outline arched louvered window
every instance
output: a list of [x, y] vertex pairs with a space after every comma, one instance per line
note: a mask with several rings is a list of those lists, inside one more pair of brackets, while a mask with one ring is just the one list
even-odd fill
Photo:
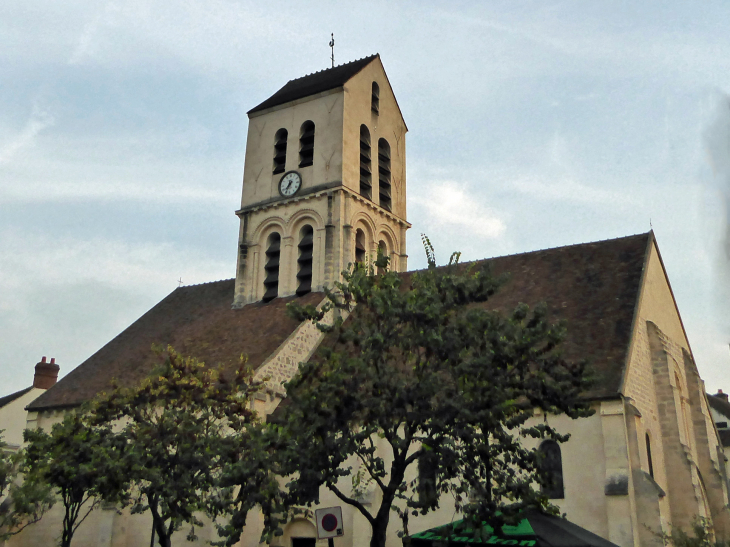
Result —
[[296, 293], [299, 296], [309, 293], [312, 287], [313, 261], [313, 229], [310, 225], [305, 225], [300, 232], [300, 241], [298, 245], [298, 271], [297, 275], [298, 287]]
[[542, 493], [546, 495], [549, 499], [560, 499], [564, 498], [564, 488], [562, 462], [561, 449], [557, 442], [550, 440], [546, 440], [540, 445], [539, 450], [542, 454], [541, 465], [541, 471], [547, 483], [542, 486]]
[[[385, 241], [381, 240], [378, 244], [378, 255], [381, 255], [387, 257], [388, 255], [388, 250]], [[385, 273], [385, 269], [379, 266], [378, 267], [377, 274], [381, 274]]]
[[358, 229], [356, 232], [355, 245], [355, 263], [364, 263], [366, 258], [366, 252], [365, 235], [362, 229]]
[[273, 172], [274, 174], [283, 173], [285, 170], [287, 146], [288, 133], [287, 129], [283, 129], [278, 130], [275, 136], [274, 153], [274, 163]]
[[371, 162], [371, 148], [370, 133], [368, 129], [365, 125], [361, 125], [360, 132], [360, 194], [368, 199], [372, 199], [372, 185]]
[[378, 142], [378, 162], [379, 184], [379, 205], [390, 212], [392, 207], [391, 192], [391, 166], [390, 147], [388, 143], [385, 139], [381, 138]]
[[651, 442], [650, 438], [649, 433], [646, 433], [645, 436], [646, 449], [649, 472], [649, 475], [654, 479], [654, 474], [652, 457], [651, 448]]
[[299, 164], [299, 168], [313, 165], [315, 130], [315, 124], [311, 121], [307, 121], [302, 124], [300, 132]]
[[376, 82], [372, 82], [371, 108], [375, 114], [379, 114], [379, 87]]
[[264, 282], [265, 292], [263, 298], [264, 303], [278, 297], [279, 273], [281, 238], [279, 233], [274, 232], [269, 237], [267, 241], [266, 260], [264, 268], [266, 276]]

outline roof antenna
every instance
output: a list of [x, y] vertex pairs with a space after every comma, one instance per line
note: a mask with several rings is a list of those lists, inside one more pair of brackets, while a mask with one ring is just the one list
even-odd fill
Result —
[[178, 287], [181, 287], [183, 283], [182, 279], [180, 278], [179, 277], [178, 283]]
[[334, 46], [335, 42], [333, 32], [331, 35], [331, 39], [329, 43], [329, 45], [331, 48], [331, 65], [333, 69], [334, 67]]

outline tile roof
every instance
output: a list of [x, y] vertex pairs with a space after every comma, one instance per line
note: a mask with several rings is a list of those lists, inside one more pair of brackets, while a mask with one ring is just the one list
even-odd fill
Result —
[[[484, 305], [491, 309], [509, 310], [521, 302], [531, 305], [546, 301], [552, 320], [566, 320], [568, 333], [562, 348], [566, 359], [587, 359], [596, 379], [595, 388], [585, 395], [591, 398], [617, 397], [621, 385], [648, 247], [653, 238], [652, 232], [646, 234], [487, 259], [495, 274], [509, 273], [509, 281]], [[140, 381], [152, 370], [157, 361], [149, 349], [154, 344], [170, 344], [183, 354], [194, 356], [210, 364], [236, 364], [240, 355], [246, 352], [252, 365], [257, 368], [293, 331], [298, 325], [286, 316], [285, 304], [296, 297], [277, 299], [267, 304], [254, 303], [237, 310], [232, 310], [234, 279], [200, 285], [178, 288], [30, 405], [29, 410], [77, 406], [108, 387], [114, 376], [127, 385]], [[315, 304], [323, 299], [322, 293], [313, 293], [303, 297], [302, 302]], [[403, 274], [406, 280], [413, 272]]]
[[380, 56], [376, 54], [365, 58], [313, 73], [290, 81], [286, 84], [273, 95], [255, 107], [248, 111], [249, 115], [266, 109], [342, 86], [371, 62]]
[[489, 309], [512, 310], [519, 302], [533, 306], [541, 302], [546, 302], [552, 320], [565, 320], [568, 336], [562, 345], [563, 356], [569, 360], [587, 360], [595, 379], [594, 386], [585, 396], [592, 399], [611, 398], [619, 394], [631, 339], [635, 310], [638, 304], [644, 268], [653, 234], [649, 233], [603, 241], [567, 246], [489, 259], [494, 275], [509, 273], [509, 281], [485, 304]]
[[[595, 380], [594, 387], [584, 395], [589, 399], [616, 398], [619, 393], [631, 338], [634, 315], [640, 293], [641, 283], [649, 245], [653, 240], [653, 233], [648, 233], [616, 239], [549, 249], [488, 259], [494, 275], [509, 274], [509, 280], [482, 306], [508, 312], [521, 302], [533, 306], [541, 302], [547, 303], [551, 321], [565, 320], [567, 327], [567, 337], [562, 346], [563, 356], [569, 360], [587, 360]], [[288, 405], [286, 398], [269, 418], [275, 421], [282, 419]], [[408, 278], [415, 272], [408, 272], [403, 275], [408, 285]], [[326, 338], [323, 344], [331, 343]]]
[[[171, 345], [182, 354], [196, 357], [210, 365], [237, 365], [242, 354], [246, 354], [251, 365], [256, 369], [294, 330], [299, 324], [286, 316], [286, 304], [296, 297], [278, 298], [269, 303], [254, 303], [239, 309], [232, 309], [235, 279], [178, 288], [37, 399], [27, 408], [34, 411], [46, 409], [76, 406], [92, 398], [98, 393], [109, 388], [111, 379], [117, 378], [122, 385], [132, 385], [144, 379], [159, 362], [151, 350], [152, 345]], [[323, 298], [323, 293], [311, 293], [299, 299], [302, 303], [318, 304]]]
[[730, 418], [730, 402], [725, 398], [720, 396], [714, 395], [708, 393], [707, 396], [708, 402], [711, 408], [725, 417]]
[[14, 393], [8, 395], [0, 398], [0, 408], [1, 408], [29, 392], [34, 386], [30, 386]]

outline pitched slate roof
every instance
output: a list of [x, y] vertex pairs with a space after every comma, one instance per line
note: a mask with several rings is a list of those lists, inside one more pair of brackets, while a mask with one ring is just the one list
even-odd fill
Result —
[[541, 302], [546, 302], [552, 320], [565, 320], [567, 327], [567, 337], [562, 346], [563, 355], [570, 360], [586, 359], [596, 380], [593, 389], [586, 393], [586, 397], [596, 399], [617, 397], [620, 389], [632, 334], [635, 311], [638, 305], [643, 274], [654, 233], [648, 233], [615, 239], [543, 250], [495, 258], [487, 260], [495, 275], [509, 273], [509, 281], [485, 304], [489, 309], [510, 310], [521, 302], [533, 306]]
[[[509, 273], [509, 281], [484, 305], [490, 309], [510, 310], [522, 301], [532, 306], [543, 301], [549, 306], [551, 320], [566, 320], [568, 336], [562, 347], [565, 357], [572, 360], [587, 359], [596, 379], [595, 388], [586, 394], [589, 398], [610, 398], [619, 395], [647, 253], [654, 236], [651, 232], [646, 234], [487, 259], [495, 275]], [[236, 365], [242, 353], [246, 353], [252, 366], [257, 367], [293, 332], [297, 324], [286, 316], [285, 305], [295, 297], [276, 299], [267, 304], [257, 303], [232, 311], [234, 279], [177, 289], [119, 335], [32, 403], [28, 409], [37, 410], [78, 405], [107, 388], [114, 377], [127, 386], [136, 383], [148, 375], [157, 362], [150, 349], [153, 344], [171, 345], [184, 354], [194, 356], [210, 364]], [[312, 293], [302, 298], [303, 303], [318, 304], [323, 298], [322, 293]]]
[[30, 386], [14, 393], [8, 395], [0, 398], [0, 408], [1, 408], [12, 402], [17, 399], [29, 392], [34, 386]]
[[249, 115], [266, 109], [342, 86], [371, 62], [380, 56], [376, 54], [365, 58], [313, 73], [290, 81], [286, 84], [273, 95], [252, 109], [248, 111]]
[[[249, 364], [255, 368], [261, 365], [294, 330], [299, 324], [286, 316], [286, 304], [296, 297], [276, 299], [269, 303], [254, 303], [239, 309], [232, 309], [235, 279], [178, 288], [28, 406], [31, 411], [76, 406], [93, 398], [96, 394], [109, 388], [111, 379], [115, 378], [123, 385], [128, 386], [142, 381], [159, 362], [151, 350], [152, 345], [171, 345], [180, 353], [203, 360], [209, 365], [237, 365], [242, 354], [247, 354]], [[304, 304], [317, 304], [324, 298], [322, 293], [311, 293], [298, 300]]]
[[725, 417], [730, 418], [730, 402], [723, 397], [722, 396], [714, 395], [707, 393], [707, 399], [709, 404], [711, 408]]
[[[494, 275], [509, 274], [509, 280], [482, 306], [506, 312], [513, 310], [520, 302], [532, 306], [545, 301], [548, 307], [550, 320], [567, 322], [567, 336], [560, 349], [567, 360], [586, 360], [595, 378], [594, 387], [583, 395], [592, 400], [618, 397], [631, 340], [635, 311], [638, 304], [643, 274], [653, 233], [644, 234], [609, 240], [486, 259]], [[280, 420], [288, 405], [285, 399], [277, 408], [271, 419]], [[412, 271], [403, 274], [407, 288]], [[324, 344], [333, 344], [325, 339]]]

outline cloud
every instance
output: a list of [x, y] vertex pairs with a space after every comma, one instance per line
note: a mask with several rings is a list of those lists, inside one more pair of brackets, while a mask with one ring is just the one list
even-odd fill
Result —
[[443, 181], [427, 184], [424, 196], [415, 196], [411, 197], [412, 202], [425, 208], [429, 224], [434, 228], [450, 230], [460, 230], [466, 235], [489, 239], [498, 238], [504, 233], [506, 227], [503, 221], [492, 211], [477, 200], [467, 185], [451, 181]]
[[637, 200], [622, 193], [614, 192], [586, 185], [571, 178], [561, 178], [557, 180], [534, 174], [521, 175], [512, 182], [512, 187], [519, 193], [538, 200], [568, 202], [587, 204], [605, 205], [617, 203], [632, 203]]
[[179, 277], [187, 285], [232, 277], [233, 271], [230, 261], [211, 258], [206, 249], [163, 243], [132, 243], [95, 237], [82, 240], [50, 234], [46, 236], [29, 234], [20, 230], [8, 229], [0, 232], [0, 327], [0, 383], [5, 394], [28, 386], [32, 378], [33, 365], [42, 355], [55, 356], [62, 367], [62, 375], [71, 370], [177, 287]]
[[34, 105], [31, 115], [27, 122], [21, 131], [7, 143], [0, 148], [0, 165], [7, 164], [19, 151], [32, 145], [41, 131], [54, 124], [54, 119], [50, 114], [38, 107], [38, 105]]

